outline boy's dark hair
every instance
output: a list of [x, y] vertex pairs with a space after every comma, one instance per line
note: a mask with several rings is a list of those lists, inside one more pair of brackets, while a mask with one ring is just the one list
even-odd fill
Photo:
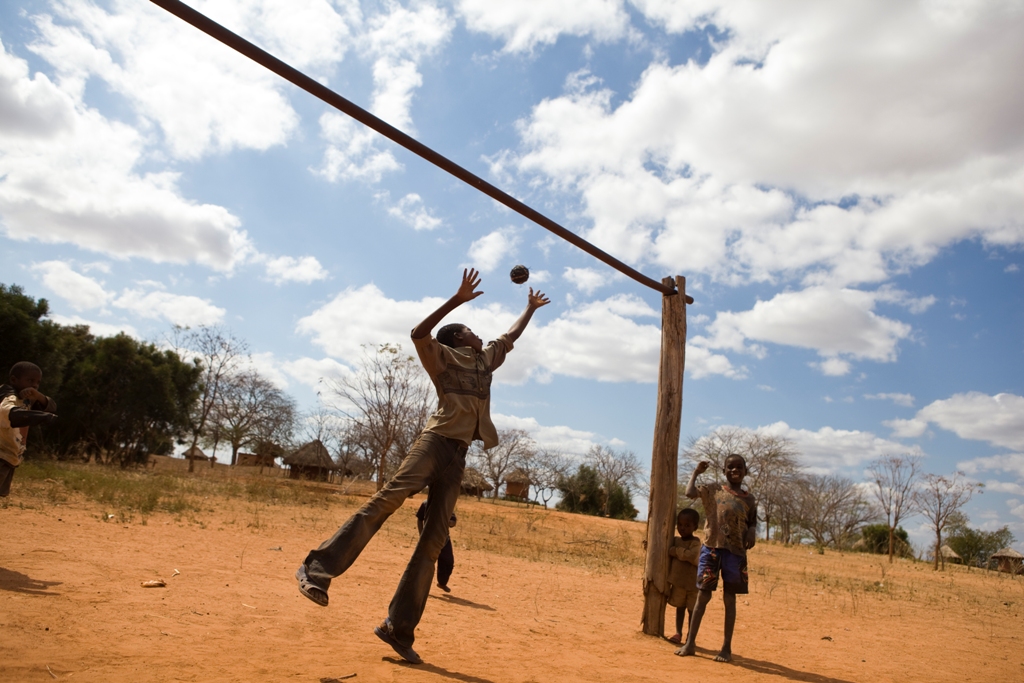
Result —
[[728, 455], [725, 459], [723, 466], [727, 466], [730, 461], [738, 460], [742, 462], [745, 469], [747, 468], [747, 464], [745, 458], [741, 455], [733, 453]]
[[11, 368], [9, 374], [10, 378], [19, 378], [31, 373], [37, 373], [41, 375], [42, 373], [41, 369], [34, 363], [26, 361], [21, 361], [14, 364]]
[[455, 348], [455, 335], [462, 331], [466, 326], [461, 323], [452, 323], [441, 327], [436, 336], [437, 341], [440, 343], [450, 347]]
[[692, 517], [695, 525], [698, 525], [700, 520], [700, 514], [695, 508], [682, 508], [677, 514], [676, 521], [677, 525], [686, 517]]

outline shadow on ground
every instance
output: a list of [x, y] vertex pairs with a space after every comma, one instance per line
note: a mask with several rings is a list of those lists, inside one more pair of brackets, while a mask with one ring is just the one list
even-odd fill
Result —
[[429, 597], [443, 602], [447, 602], [455, 605], [488, 611], [497, 611], [496, 609], [488, 605], [474, 602], [464, 599], [448, 595], [439, 596], [431, 594]]
[[36, 595], [55, 596], [61, 594], [51, 591], [47, 590], [52, 586], [61, 585], [60, 581], [46, 581], [34, 579], [22, 573], [0, 567], [0, 590]]

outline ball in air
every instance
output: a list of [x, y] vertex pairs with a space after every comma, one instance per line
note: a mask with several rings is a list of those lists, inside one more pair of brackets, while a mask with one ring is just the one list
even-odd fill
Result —
[[510, 274], [511, 281], [516, 284], [524, 284], [529, 278], [529, 271], [525, 265], [516, 265], [511, 269]]

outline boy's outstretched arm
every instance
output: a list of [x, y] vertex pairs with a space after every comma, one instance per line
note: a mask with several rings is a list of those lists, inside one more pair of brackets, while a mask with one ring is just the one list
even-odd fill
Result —
[[478, 275], [478, 271], [474, 269], [464, 269], [462, 281], [456, 293], [447, 301], [413, 328], [411, 335], [413, 339], [421, 339], [429, 335], [435, 326], [449, 313], [462, 304], [472, 300], [484, 293], [476, 290], [481, 281]]
[[696, 486], [696, 480], [699, 475], [703, 473], [709, 468], [710, 464], [708, 461], [701, 461], [695, 468], [689, 480], [685, 494], [688, 498], [693, 499], [699, 498], [699, 493]]
[[550, 303], [550, 299], [548, 298], [539, 290], [535, 293], [532, 287], [529, 289], [528, 302], [526, 308], [521, 315], [509, 329], [507, 333], [510, 339], [514, 342], [522, 335], [531, 319], [535, 310]]

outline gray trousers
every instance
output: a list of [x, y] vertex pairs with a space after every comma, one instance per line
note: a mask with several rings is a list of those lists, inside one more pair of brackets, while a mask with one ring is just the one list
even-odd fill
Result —
[[430, 590], [436, 561], [448, 538], [448, 521], [454, 509], [460, 491], [467, 447], [458, 441], [429, 432], [423, 432], [413, 445], [393, 478], [371, 498], [329, 539], [308, 554], [304, 562], [310, 581], [327, 591], [332, 579], [347, 570], [386, 520], [410, 496], [429, 486], [427, 515], [422, 533], [399, 583], [388, 610], [395, 638], [403, 645], [411, 646], [415, 640], [414, 631], [422, 616]]

